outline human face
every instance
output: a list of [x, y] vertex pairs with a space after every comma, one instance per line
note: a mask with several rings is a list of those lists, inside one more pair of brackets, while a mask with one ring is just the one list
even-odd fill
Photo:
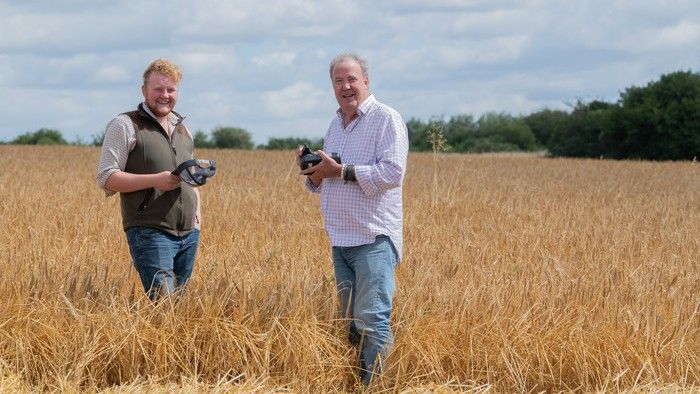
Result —
[[169, 77], [159, 73], [154, 72], [149, 75], [145, 83], [142, 87], [142, 92], [144, 96], [146, 103], [150, 109], [157, 118], [165, 118], [173, 109], [177, 101], [178, 93], [178, 83]]
[[332, 80], [335, 96], [340, 106], [341, 110], [346, 117], [350, 117], [355, 114], [358, 106], [369, 96], [368, 81], [368, 76], [363, 76], [360, 64], [355, 61], [345, 61], [334, 66], [332, 73]]

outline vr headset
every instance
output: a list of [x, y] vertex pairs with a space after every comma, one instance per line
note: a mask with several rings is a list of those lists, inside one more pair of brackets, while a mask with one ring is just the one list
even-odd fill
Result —
[[[172, 175], [176, 175], [185, 183], [193, 187], [198, 187], [204, 185], [209, 177], [214, 176], [216, 171], [216, 160], [208, 160], [192, 159], [184, 162], [177, 166], [177, 168], [171, 172]], [[150, 188], [146, 194], [143, 201], [138, 208], [138, 212], [141, 213], [152, 198], [155, 191], [155, 188]]]
[[216, 169], [216, 160], [188, 160], [180, 164], [171, 174], [178, 176], [184, 182], [193, 187], [197, 187], [205, 184], [208, 178], [215, 175]]

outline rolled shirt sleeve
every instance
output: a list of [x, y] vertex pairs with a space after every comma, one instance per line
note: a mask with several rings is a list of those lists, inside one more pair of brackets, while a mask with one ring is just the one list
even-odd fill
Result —
[[320, 193], [321, 191], [321, 189], [322, 183], [317, 186], [314, 185], [308, 177], [306, 177], [304, 184], [307, 190], [313, 193]]
[[[401, 261], [403, 240], [402, 187], [407, 162], [408, 140], [406, 127], [399, 113], [390, 107], [379, 102], [371, 94], [358, 108], [359, 115], [349, 125], [344, 125], [341, 112], [332, 120], [324, 139], [324, 152], [329, 153], [338, 152], [343, 163], [354, 166], [356, 182], [347, 182], [337, 177], [323, 178], [320, 187], [320, 204], [326, 229], [333, 246], [355, 246], [373, 243], [377, 235], [385, 235], [389, 236]], [[311, 185], [307, 184], [307, 189], [312, 190]]]
[[[134, 148], [136, 144], [136, 130], [129, 116], [125, 114], [121, 114], [114, 118], [107, 124], [101, 150], [96, 179], [98, 186], [106, 193], [104, 194], [108, 197], [117, 193], [106, 188], [106, 183], [110, 176], [116, 172], [125, 170], [129, 154]], [[171, 112], [168, 116], [168, 121], [173, 128], [183, 119]], [[141, 103], [147, 114], [155, 119], [155, 117], [145, 103]], [[185, 130], [189, 139], [193, 139], [192, 135], [185, 125]]]
[[401, 186], [403, 176], [405, 172], [406, 160], [408, 149], [408, 144], [406, 127], [401, 118], [395, 111], [390, 111], [390, 119], [382, 129], [377, 148], [379, 155], [379, 159], [377, 163], [372, 165], [363, 165], [355, 166], [355, 174], [358, 184], [364, 193], [369, 196], [373, 196], [394, 188]]
[[110, 176], [116, 172], [125, 170], [130, 150], [131, 151], [136, 144], [135, 131], [133, 124], [127, 115], [119, 115], [110, 121], [106, 127], [105, 133], [101, 150], [96, 180], [98, 185], [105, 193], [107, 197], [117, 193], [106, 188], [106, 183]]

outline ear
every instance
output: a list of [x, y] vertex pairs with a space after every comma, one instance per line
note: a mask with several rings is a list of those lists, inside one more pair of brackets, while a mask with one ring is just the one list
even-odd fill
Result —
[[141, 88], [142, 92], [142, 93], [145, 99], [147, 97], [146, 92], [146, 88], [144, 83]]

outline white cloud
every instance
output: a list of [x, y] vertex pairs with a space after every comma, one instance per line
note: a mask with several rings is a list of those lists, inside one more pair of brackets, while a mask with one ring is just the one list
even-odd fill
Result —
[[141, 98], [139, 87], [143, 70], [155, 57], [171, 58], [182, 66], [184, 74], [178, 106], [192, 128], [207, 131], [220, 124], [246, 127], [260, 144], [268, 136], [322, 135], [337, 105], [328, 80], [327, 65], [335, 54], [350, 50], [367, 57], [370, 63], [370, 87], [379, 99], [399, 109], [405, 118], [493, 111], [519, 112], [555, 106], [581, 98], [616, 100], [619, 92], [632, 85], [645, 84], [672, 70], [697, 68], [700, 63], [700, 3], [694, 0], [663, 2], [625, 0], [574, 2], [543, 0], [502, 1], [472, 0], [330, 0], [326, 1], [294, 0], [248, 1], [176, 0], [164, 11], [162, 2], [154, 0], [32, 2], [5, 0], [0, 5], [0, 139], [9, 140], [21, 132], [46, 127], [65, 128], [66, 135], [78, 133], [88, 136], [101, 129], [113, 115], [134, 107]]
[[207, 1], [188, 2], [188, 7], [182, 7], [178, 12], [183, 23], [177, 25], [178, 35], [190, 38], [229, 39], [237, 42], [258, 41], [262, 38], [281, 37], [322, 37], [337, 31], [339, 25], [335, 23], [339, 15], [348, 14], [361, 11], [347, 6], [345, 2], [338, 0], [316, 2], [303, 0], [269, 1], [261, 2], [253, 1], [226, 2], [207, 0]]
[[275, 116], [285, 118], [292, 118], [298, 116], [307, 114], [325, 107], [326, 99], [331, 93], [330, 88], [326, 91], [304, 82], [297, 82], [280, 90], [266, 92], [264, 98], [267, 112]]
[[[658, 26], [647, 26], [641, 25], [630, 29], [616, 28], [611, 35], [609, 31], [596, 32], [598, 38], [589, 44], [593, 48], [600, 48], [624, 53], [643, 54], [662, 53], [686, 49], [691, 50], [700, 50], [700, 22], [694, 22], [686, 20], [681, 20], [669, 25], [665, 24]], [[610, 34], [603, 38], [602, 34]]]
[[691, 50], [699, 50], [698, 43], [700, 40], [700, 23], [683, 20], [673, 26], [666, 27], [661, 29], [655, 35], [654, 46], [660, 49], [669, 48], [669, 49], [682, 48], [687, 48]]
[[233, 50], [227, 47], [195, 46], [188, 48], [177, 56], [177, 60], [183, 69], [183, 79], [186, 72], [187, 75], [210, 76], [217, 76], [223, 74], [225, 75], [231, 72], [238, 66], [238, 62]]
[[[207, 116], [213, 119], [229, 119], [234, 118], [234, 115], [237, 111], [239, 117], [241, 112], [243, 112], [241, 106], [235, 106], [229, 95], [223, 92], [213, 91], [207, 91], [196, 95], [193, 105], [197, 107], [192, 109], [201, 108], [206, 115]], [[227, 122], [218, 122], [223, 124]]]
[[497, 37], [480, 41], [465, 41], [456, 43], [456, 45], [446, 45], [436, 48], [438, 62], [448, 67], [457, 68], [466, 66], [470, 64], [480, 64], [484, 65], [495, 64], [516, 60], [520, 56], [523, 51], [524, 46], [528, 43], [528, 37], [524, 35], [517, 35], [515, 36]]
[[278, 67], [291, 66], [296, 58], [296, 54], [292, 52], [278, 52], [266, 54], [262, 56], [256, 56], [251, 59], [252, 63], [261, 68], [272, 67]]
[[51, 128], [60, 130], [69, 142], [74, 137], [79, 135], [86, 138], [103, 131], [108, 121], [119, 113], [135, 108], [137, 103], [129, 93], [122, 92], [74, 90], [76, 89], [45, 88], [8, 88], [0, 98], [0, 107], [5, 115], [0, 117], [0, 133], [7, 141], [22, 133], [35, 131], [41, 128]]
[[103, 82], [114, 83], [127, 82], [133, 77], [125, 67], [118, 65], [106, 65], [98, 68], [94, 74], [94, 80]]
[[3, 7], [0, 19], [0, 49], [21, 52], [30, 52], [38, 50], [47, 53], [73, 53], [86, 50], [95, 51], [102, 51], [121, 46], [127, 46], [134, 49], [153, 45], [145, 42], [152, 32], [157, 32], [157, 25], [145, 23], [146, 19], [134, 17], [140, 13], [147, 14], [158, 9], [156, 4], [128, 2], [121, 3], [111, 2], [102, 3], [98, 8], [93, 4], [82, 4], [78, 7], [62, 8], [62, 1], [51, 4], [37, 3], [33, 9], [31, 3], [14, 6], [10, 5]]

